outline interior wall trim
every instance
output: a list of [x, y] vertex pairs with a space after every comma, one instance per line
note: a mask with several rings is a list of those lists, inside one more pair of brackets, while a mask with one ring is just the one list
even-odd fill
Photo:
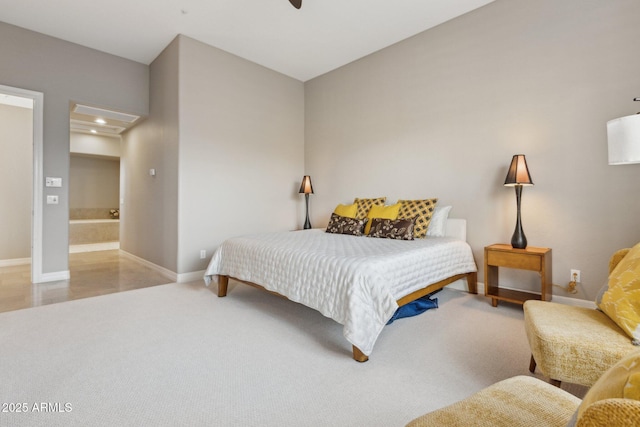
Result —
[[[572, 298], [559, 295], [552, 295], [552, 302], [559, 303], [572, 306], [576, 306], [594, 309], [596, 309], [596, 305], [594, 301], [577, 298]], [[461, 291], [467, 292], [467, 286], [466, 281], [461, 279], [447, 286], [447, 288], [453, 289]], [[484, 283], [478, 281], [477, 286], [478, 295], [484, 296]], [[519, 289], [512, 288], [501, 286], [501, 288], [519, 290]], [[490, 302], [489, 298], [486, 299]]]
[[43, 249], [43, 193], [44, 189], [43, 166], [43, 108], [44, 94], [41, 92], [1, 85], [0, 86], [0, 93], [26, 98], [33, 99], [33, 181], [32, 200], [31, 269], [31, 279], [32, 283], [38, 283], [61, 279], [55, 279], [47, 280], [49, 276], [58, 277], [58, 273], [49, 273], [45, 275], [43, 272], [43, 260], [44, 256]]
[[176, 282], [179, 283], [185, 283], [200, 280], [204, 283], [204, 279], [205, 271], [207, 270], [199, 270], [201, 271], [196, 271], [185, 273], [179, 274], [178, 273]]
[[13, 258], [15, 259], [10, 259], [0, 260], [0, 267], [6, 267], [22, 265], [30, 264], [31, 262], [31, 258]]
[[163, 275], [169, 279], [173, 282], [177, 282], [178, 277], [177, 273], [144, 259], [130, 253], [124, 250], [120, 249], [120, 254], [140, 263], [158, 272]]
[[55, 272], [47, 273], [41, 273], [40, 278], [40, 282], [33, 282], [35, 283], [39, 283], [59, 281], [68, 280], [70, 279], [70, 272], [71, 271], [68, 270], [64, 271]]

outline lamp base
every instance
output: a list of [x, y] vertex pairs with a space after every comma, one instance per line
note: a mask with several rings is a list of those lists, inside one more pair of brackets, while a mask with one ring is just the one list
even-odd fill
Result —
[[511, 244], [513, 248], [518, 249], [525, 249], [527, 246], [527, 240], [522, 228], [521, 219], [521, 203], [522, 185], [515, 185], [515, 189], [517, 202], [517, 220], [515, 229], [511, 240]]
[[519, 249], [525, 249], [527, 246], [527, 240], [522, 229], [519, 218], [513, 235], [511, 241], [512, 248]]
[[306, 213], [306, 217], [303, 229], [311, 229], [312, 227], [310, 223], [309, 214], [309, 194], [305, 194]]

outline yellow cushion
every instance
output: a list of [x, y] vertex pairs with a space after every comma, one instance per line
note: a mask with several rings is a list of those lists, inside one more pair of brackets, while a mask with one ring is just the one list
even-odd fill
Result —
[[589, 406], [597, 402], [607, 399], [617, 398], [638, 400], [640, 396], [640, 384], [637, 379], [640, 375], [640, 351], [635, 351], [626, 356], [603, 374], [593, 386], [589, 389], [577, 411], [577, 421], [579, 426], [580, 419]]
[[396, 205], [384, 206], [376, 205], [372, 205], [367, 215], [368, 221], [366, 225], [364, 234], [367, 235], [369, 234], [371, 227], [371, 219], [374, 218], [389, 219], [393, 220], [397, 219], [399, 210], [400, 208], [400, 204], [394, 204]]
[[605, 289], [597, 303], [600, 309], [612, 319], [628, 335], [632, 338], [635, 344], [640, 343], [640, 242], [634, 246], [612, 271]]
[[446, 427], [450, 426], [463, 427], [513, 427], [524, 426], [547, 427], [555, 426], [560, 427], [565, 427], [580, 403], [580, 399], [561, 389], [553, 386], [536, 378], [525, 376], [517, 376], [496, 383], [480, 391], [465, 399], [421, 416], [410, 422], [406, 427]]
[[367, 218], [367, 215], [372, 205], [384, 205], [385, 201], [386, 201], [386, 197], [380, 197], [378, 198], [370, 198], [366, 199], [355, 198], [354, 203], [357, 204], [357, 210], [356, 219], [363, 219]]
[[350, 205], [346, 205], [340, 204], [335, 208], [334, 213], [343, 217], [352, 218], [356, 218], [357, 210], [357, 203], [355, 203]]
[[524, 303], [524, 327], [531, 351], [540, 371], [544, 376], [564, 382], [576, 383], [585, 386], [592, 386], [603, 373], [628, 354], [638, 350], [616, 323], [600, 310], [537, 300], [529, 300]]
[[433, 199], [415, 200], [399, 200], [398, 202], [401, 206], [398, 216], [401, 219], [413, 218], [417, 217], [414, 228], [414, 238], [425, 238], [429, 224], [433, 215], [438, 198], [433, 198]]

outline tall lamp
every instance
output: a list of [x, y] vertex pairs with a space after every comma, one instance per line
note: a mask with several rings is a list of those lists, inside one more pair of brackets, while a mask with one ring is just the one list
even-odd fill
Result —
[[631, 164], [640, 163], [640, 114], [636, 114], [611, 120], [607, 122], [608, 149], [608, 165], [614, 165]]
[[511, 240], [511, 244], [513, 248], [523, 249], [527, 247], [527, 240], [522, 228], [521, 219], [521, 201], [522, 187], [534, 185], [528, 170], [525, 155], [519, 154], [513, 156], [504, 184], [504, 186], [511, 186], [515, 187], [517, 203], [517, 218], [515, 230]]
[[305, 197], [306, 205], [306, 219], [304, 225], [304, 229], [310, 229], [311, 227], [309, 216], [309, 195], [314, 193], [312, 185], [310, 176], [306, 175], [303, 178], [299, 191], [299, 193], [304, 193]]

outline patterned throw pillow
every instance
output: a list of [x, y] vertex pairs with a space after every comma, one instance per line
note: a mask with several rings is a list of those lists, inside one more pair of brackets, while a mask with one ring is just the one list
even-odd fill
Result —
[[415, 219], [397, 219], [395, 220], [379, 218], [373, 218], [371, 221], [371, 227], [368, 237], [387, 238], [401, 240], [414, 240], [413, 231], [414, 229]]
[[[594, 409], [597, 404], [607, 400], [615, 404], [615, 399], [627, 399], [640, 400], [640, 351], [634, 351], [626, 356], [606, 371], [588, 391], [567, 427], [573, 427], [579, 422], [583, 425], [604, 425], [602, 419], [597, 420], [598, 411], [590, 412], [590, 407]], [[630, 414], [625, 412], [623, 407], [618, 406], [615, 416], [621, 418], [619, 422], [625, 419], [629, 419]], [[610, 425], [624, 425], [619, 423], [612, 419], [608, 419]], [[610, 415], [614, 416], [613, 411]], [[628, 425], [632, 425], [631, 421]]]
[[362, 219], [360, 220], [352, 218], [344, 217], [337, 214], [333, 213], [330, 220], [326, 230], [327, 233], [342, 234], [357, 236], [362, 236], [365, 224], [367, 221], [367, 219]]
[[632, 342], [636, 345], [640, 345], [640, 242], [629, 251], [613, 270], [609, 276], [607, 285], [597, 297], [596, 302], [599, 308], [606, 314], [622, 329], [632, 338]]
[[356, 219], [363, 219], [367, 218], [367, 215], [372, 205], [384, 205], [385, 201], [386, 201], [386, 197], [381, 197], [377, 198], [363, 199], [355, 198], [354, 203], [358, 204], [357, 205], [357, 210]]
[[438, 199], [434, 197], [433, 199], [415, 200], [400, 200], [398, 201], [401, 205], [398, 216], [399, 219], [417, 218], [415, 222], [414, 233], [414, 238], [424, 238], [426, 235], [428, 227], [430, 222]]

